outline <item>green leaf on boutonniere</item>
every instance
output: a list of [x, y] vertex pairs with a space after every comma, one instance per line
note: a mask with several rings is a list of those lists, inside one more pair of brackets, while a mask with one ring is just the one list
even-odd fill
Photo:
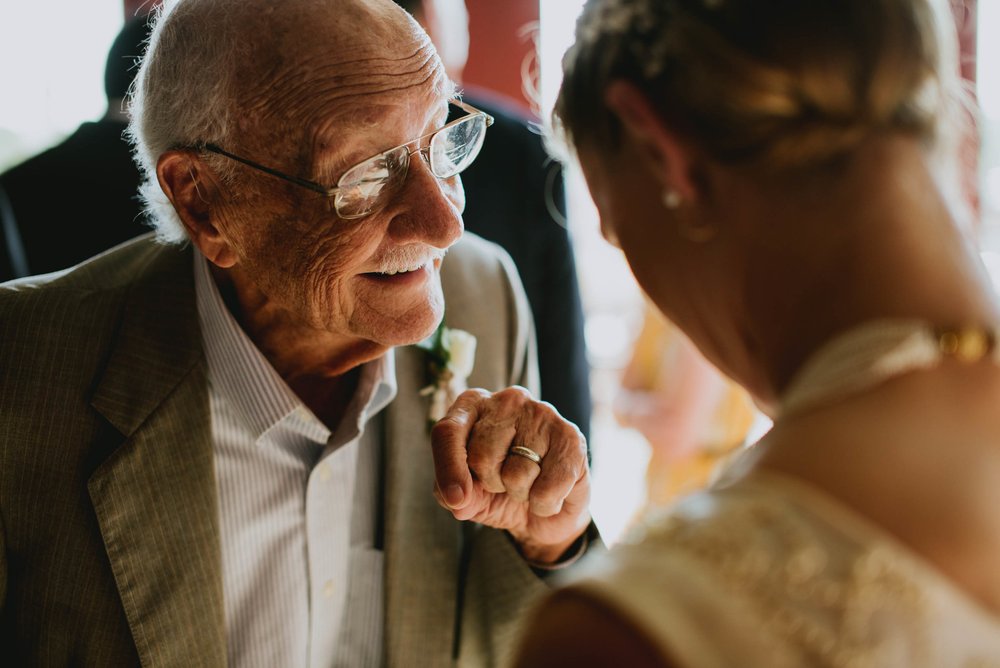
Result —
[[467, 388], [467, 379], [472, 370], [475, 358], [476, 340], [475, 336], [465, 331], [446, 327], [443, 321], [429, 338], [415, 345], [425, 351], [427, 358], [427, 385], [420, 391], [420, 395], [431, 396], [428, 418], [428, 430], [446, 414], [447, 409], [460, 393]]
[[446, 326], [443, 316], [441, 321], [432, 335], [423, 341], [415, 344], [426, 352], [428, 360], [428, 380], [433, 384], [442, 374], [451, 360], [451, 351], [447, 345]]

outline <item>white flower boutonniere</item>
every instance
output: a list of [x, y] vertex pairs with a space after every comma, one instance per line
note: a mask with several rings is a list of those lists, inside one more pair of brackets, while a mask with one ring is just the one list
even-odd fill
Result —
[[463, 330], [447, 328], [442, 322], [433, 335], [417, 345], [427, 352], [429, 384], [420, 391], [421, 396], [431, 396], [428, 418], [429, 427], [441, 419], [458, 396], [467, 389], [467, 380], [473, 369], [477, 342], [475, 336]]

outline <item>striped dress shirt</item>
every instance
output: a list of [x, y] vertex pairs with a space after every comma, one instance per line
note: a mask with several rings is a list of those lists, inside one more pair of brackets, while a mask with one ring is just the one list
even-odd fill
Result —
[[356, 391], [341, 422], [332, 432], [302, 403], [239, 326], [226, 307], [202, 255], [196, 252], [194, 269], [198, 309], [207, 364], [215, 469], [218, 492], [228, 659], [230, 665], [245, 667], [284, 667], [377, 666], [383, 663], [383, 555], [376, 535], [382, 438], [380, 413], [397, 393], [392, 353], [362, 366]]

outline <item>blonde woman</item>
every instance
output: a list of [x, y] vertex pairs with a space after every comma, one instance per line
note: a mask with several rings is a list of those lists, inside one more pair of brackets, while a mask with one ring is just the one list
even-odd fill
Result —
[[1000, 362], [997, 303], [952, 199], [947, 157], [953, 153], [957, 90], [953, 24], [944, 0], [590, 0], [578, 25], [556, 111], [583, 168], [607, 238], [622, 247], [641, 286], [710, 361], [745, 387], [775, 420], [772, 431], [713, 487], [683, 500], [591, 567], [591, 573], [548, 598], [524, 642], [522, 666], [1000, 666]]

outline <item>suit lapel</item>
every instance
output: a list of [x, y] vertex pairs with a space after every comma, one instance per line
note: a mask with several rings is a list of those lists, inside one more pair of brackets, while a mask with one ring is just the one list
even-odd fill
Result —
[[87, 484], [135, 644], [144, 665], [225, 665], [226, 656], [219, 534], [207, 388], [195, 300], [190, 253], [164, 247], [153, 252], [126, 300], [122, 324], [111, 356], [91, 403], [124, 437], [124, 443], [98, 468]]
[[398, 395], [386, 410], [385, 546], [386, 572], [386, 665], [411, 665], [417, 660], [423, 665], [450, 665], [458, 600], [460, 526], [447, 511], [439, 507], [432, 494], [434, 480], [433, 463], [427, 426], [428, 399], [418, 395], [425, 377], [424, 352], [411, 346], [395, 349]]

